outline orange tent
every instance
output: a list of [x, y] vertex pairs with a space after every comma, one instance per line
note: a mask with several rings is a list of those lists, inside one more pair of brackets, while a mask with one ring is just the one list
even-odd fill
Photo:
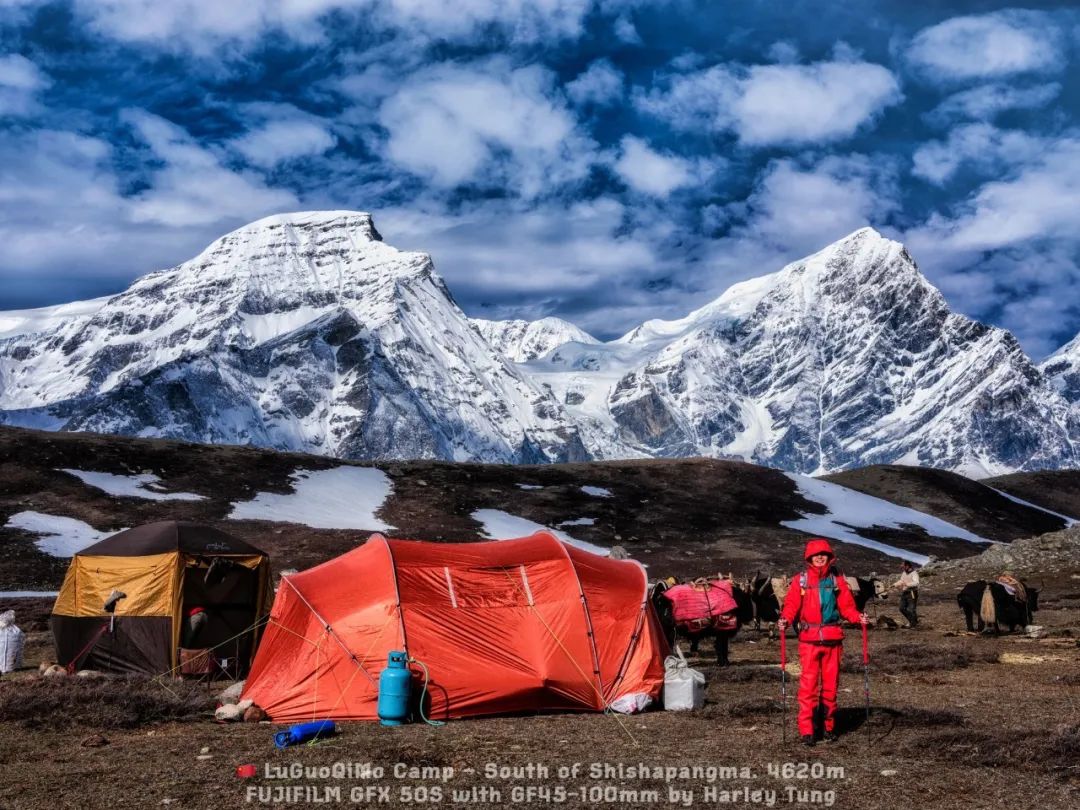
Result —
[[649, 601], [645, 571], [637, 562], [612, 560], [564, 544], [547, 532], [524, 538], [492, 542], [454, 544], [391, 540], [377, 534], [355, 550], [282, 581], [243, 693], [280, 723], [316, 719], [377, 720], [378, 680], [390, 650], [403, 650], [427, 666], [430, 674], [428, 717], [442, 719], [504, 713], [558, 710], [602, 710], [620, 696], [643, 692], [656, 699], [662, 684], [666, 643]]

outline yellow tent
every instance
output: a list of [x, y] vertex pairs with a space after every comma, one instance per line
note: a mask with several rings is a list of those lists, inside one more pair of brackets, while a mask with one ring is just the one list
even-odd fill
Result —
[[[58, 659], [63, 665], [121, 672], [163, 673], [178, 668], [180, 647], [216, 648], [216, 656], [230, 659], [229, 669], [237, 674], [245, 673], [254, 653], [258, 633], [250, 628], [267, 612], [272, 598], [269, 559], [262, 550], [209, 526], [187, 522], [166, 521], [144, 525], [118, 533], [74, 555], [52, 612], [51, 623]], [[194, 638], [185, 638], [186, 619], [193, 613], [206, 614]], [[116, 591], [124, 594], [108, 612], [106, 604]]]

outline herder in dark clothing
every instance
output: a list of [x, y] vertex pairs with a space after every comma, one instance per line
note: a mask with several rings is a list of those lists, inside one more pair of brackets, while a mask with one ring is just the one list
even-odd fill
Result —
[[910, 561], [904, 560], [902, 564], [902, 573], [894, 587], [900, 590], [900, 611], [908, 622], [910, 628], [916, 627], [918, 623], [917, 612], [917, 607], [919, 583], [919, 575]]

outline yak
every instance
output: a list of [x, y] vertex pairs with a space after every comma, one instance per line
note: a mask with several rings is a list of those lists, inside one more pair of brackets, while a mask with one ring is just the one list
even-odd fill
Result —
[[[759, 630], [763, 621], [771, 630], [780, 616], [781, 604], [774, 589], [773, 579], [758, 572], [751, 580], [750, 590], [753, 602], [755, 627]], [[872, 573], [869, 578], [845, 577], [850, 585], [854, 583], [851, 589], [857, 609], [862, 612], [871, 599], [882, 600], [887, 598], [887, 586]], [[796, 584], [796, 578], [788, 581], [789, 587]]]
[[1000, 633], [1000, 625], [1005, 624], [1011, 633], [1018, 627], [1022, 628], [1032, 623], [1034, 613], [1038, 608], [1038, 589], [1027, 586], [1021, 581], [1025, 594], [1025, 599], [1020, 599], [999, 581], [978, 580], [966, 583], [957, 596], [957, 603], [964, 613], [967, 630], [975, 633], [976, 627], [973, 619], [977, 618], [977, 631]]
[[653, 586], [651, 600], [669, 645], [673, 645], [678, 637], [686, 638], [690, 643], [691, 652], [696, 652], [702, 639], [713, 636], [718, 666], [727, 666], [729, 662], [729, 643], [741, 626], [752, 620], [754, 611], [752, 599], [748, 592], [733, 583], [732, 593], [737, 606], [734, 612], [736, 623], [735, 629], [718, 629], [713, 625], [691, 632], [675, 622], [672, 602], [663, 595], [672, 584], [663, 580]]

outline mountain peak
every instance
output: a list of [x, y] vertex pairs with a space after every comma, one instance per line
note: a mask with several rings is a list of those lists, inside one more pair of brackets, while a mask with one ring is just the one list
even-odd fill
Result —
[[310, 231], [340, 229], [347, 232], [354, 238], [358, 237], [366, 241], [382, 241], [382, 237], [375, 227], [372, 215], [366, 212], [345, 210], [327, 210], [325, 211], [305, 211], [274, 214], [247, 224], [223, 236], [218, 241], [225, 240], [239, 235], [288, 228]]

